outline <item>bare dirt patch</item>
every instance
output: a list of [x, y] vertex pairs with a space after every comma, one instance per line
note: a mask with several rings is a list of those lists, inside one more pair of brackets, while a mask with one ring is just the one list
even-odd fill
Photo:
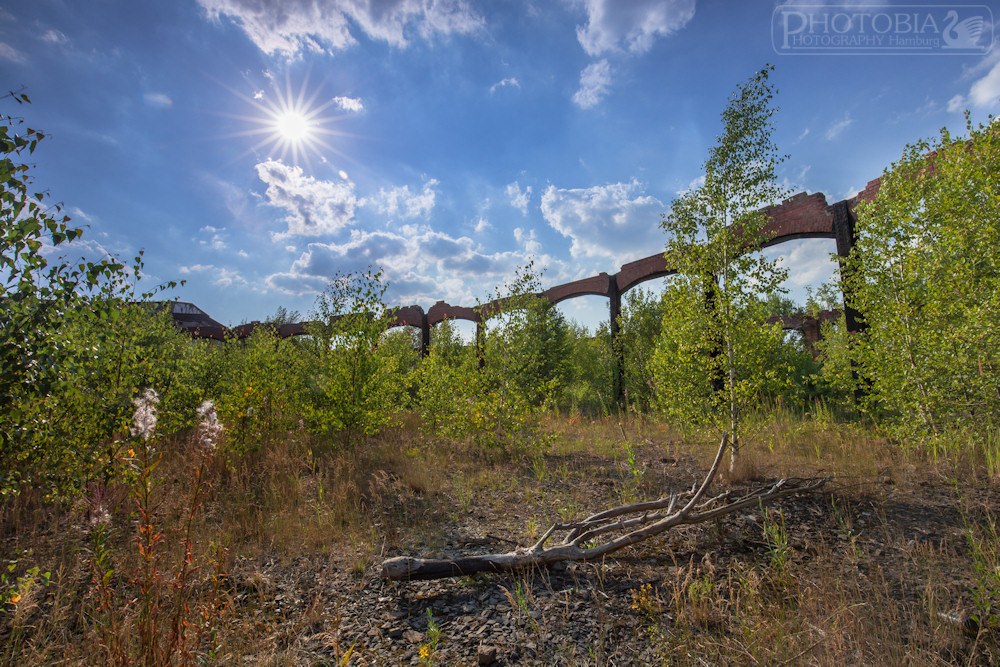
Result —
[[[966, 536], [980, 514], [998, 506], [996, 482], [970, 476], [959, 482], [941, 467], [921, 466], [830, 485], [825, 491], [778, 501], [766, 516], [756, 509], [706, 525], [683, 527], [597, 563], [576, 564], [514, 576], [482, 575], [427, 582], [386, 583], [377, 577], [381, 558], [398, 555], [444, 558], [503, 551], [528, 544], [551, 523], [620, 503], [624, 497], [652, 497], [687, 488], [706, 470], [705, 455], [671, 443], [640, 446], [640, 464], [645, 471], [637, 485], [619, 456], [579, 453], [547, 457], [542, 475], [538, 466], [486, 465], [477, 472], [454, 473], [438, 494], [415, 501], [424, 508], [419, 521], [365, 555], [304, 558], [293, 564], [237, 563], [233, 581], [259, 570], [270, 572], [275, 588], [264, 600], [249, 594], [234, 612], [258, 614], [272, 606], [280, 618], [315, 616], [313, 624], [298, 630], [286, 624], [285, 644], [268, 639], [261, 644], [301, 664], [340, 660], [350, 652], [350, 664], [624, 664], [995, 664], [998, 655], [995, 635], [970, 636], [954, 621], [973, 611], [974, 564]], [[762, 475], [775, 475], [764, 462]]]

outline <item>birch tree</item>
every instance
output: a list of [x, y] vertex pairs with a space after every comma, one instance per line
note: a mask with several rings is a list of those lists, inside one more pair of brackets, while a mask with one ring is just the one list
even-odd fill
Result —
[[783, 292], [780, 286], [787, 274], [775, 262], [752, 250], [764, 242], [765, 215], [759, 209], [780, 200], [785, 193], [777, 182], [776, 169], [783, 160], [772, 139], [775, 89], [768, 79], [774, 66], [765, 67], [736, 89], [722, 114], [723, 130], [704, 165], [704, 182], [675, 199], [669, 214], [663, 215], [662, 226], [669, 236], [666, 256], [679, 273], [664, 295], [666, 312], [654, 363], [659, 405], [673, 418], [712, 424], [730, 433], [731, 443], [730, 473], [737, 468], [744, 411], [763, 392], [780, 384], [788, 374], [765, 361], [774, 357], [769, 352], [782, 343], [781, 325], [766, 325], [768, 295]]

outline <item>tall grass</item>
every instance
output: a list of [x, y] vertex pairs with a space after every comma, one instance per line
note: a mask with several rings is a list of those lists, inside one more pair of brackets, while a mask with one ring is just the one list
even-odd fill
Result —
[[[0, 532], [9, 560], [31, 548], [6, 574], [0, 637], [5, 664], [223, 664], [257, 661], [292, 662], [293, 637], [337, 627], [336, 600], [320, 599], [320, 589], [279, 618], [261, 616], [285, 585], [280, 579], [314, 558], [337, 560], [361, 586], [387, 549], [449, 541], [449, 520], [467, 527], [482, 512], [482, 531], [517, 541], [561, 518], [570, 519], [596, 509], [593, 488], [604, 489], [603, 504], [663, 495], [672, 475], [685, 482], [710, 455], [715, 443], [687, 440], [656, 422], [550, 415], [545, 422], [553, 444], [538, 460], [485, 458], [470, 441], [431, 440], [412, 417], [352, 450], [325, 447], [297, 428], [275, 438], [268, 448], [227, 459], [223, 435], [218, 449], [205, 448], [204, 429], [173, 436], [132, 437], [118, 464], [133, 471], [117, 485], [91, 487], [85, 502], [60, 506], [30, 491], [2, 505]], [[638, 547], [640, 554], [695, 553], [697, 557], [668, 569], [643, 569], [643, 559], [625, 553], [622, 567], [656, 583], [622, 589], [601, 574], [609, 612], [615, 595], [643, 619], [643, 641], [667, 663], [720, 662], [775, 664], [927, 664], [942, 659], [975, 664], [998, 654], [991, 625], [998, 607], [996, 511], [969, 512], [963, 537], [937, 546], [900, 537], [878, 515], [890, 487], [921, 488], [918, 482], [942, 484], [953, 464], [903, 456], [879, 435], [834, 421], [785, 413], [762, 423], [757, 438], [746, 445], [763, 475], [834, 473], [839, 489], [818, 516], [778, 507], [758, 516], [757, 531], [726, 538], [726, 526], [709, 526], [667, 541]], [[937, 612], [975, 614], [984, 632], [966, 640]], [[339, 660], [379, 661], [362, 646], [349, 642], [332, 650]], [[425, 637], [425, 660], [445, 664], [448, 647], [460, 637], [435, 644]], [[908, 571], [905, 582], [880, 569], [887, 552]], [[726, 540], [740, 546], [741, 555], [722, 560], [716, 553]], [[443, 584], [447, 586], [496, 586], [487, 580]], [[956, 462], [986, 470], [989, 464], [982, 458]], [[968, 584], [946, 573], [963, 566]], [[438, 627], [447, 629], [450, 618], [434, 616]], [[512, 609], [523, 608], [514, 585]], [[531, 608], [542, 608], [537, 590]], [[869, 513], [862, 529], [860, 507]]]
[[994, 427], [987, 432], [987, 436], [982, 442], [982, 450], [986, 469], [990, 477], [994, 479], [1000, 480], [1000, 427]]

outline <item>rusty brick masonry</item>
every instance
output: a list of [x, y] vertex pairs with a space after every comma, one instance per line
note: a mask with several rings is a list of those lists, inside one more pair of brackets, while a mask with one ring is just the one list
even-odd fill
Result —
[[[861, 201], [872, 201], [878, 192], [882, 179], [876, 179], [869, 182], [864, 190], [852, 198], [828, 205], [824, 193], [799, 193], [778, 204], [761, 209], [768, 219], [764, 229], [765, 242], [757, 247], [763, 248], [798, 239], [813, 238], [827, 238], [836, 240], [838, 256], [842, 259], [849, 254], [854, 242], [855, 205]], [[617, 334], [622, 294], [639, 284], [675, 273], [661, 252], [623, 265], [617, 273], [612, 275], [605, 273], [548, 288], [539, 294], [554, 304], [572, 298], [588, 295], [604, 296], [609, 299], [611, 330], [613, 337]], [[446, 319], [461, 319], [475, 322], [481, 327], [484, 319], [502, 307], [502, 301], [494, 301], [476, 307], [456, 306], [439, 300], [425, 312], [420, 306], [414, 305], [397, 308], [390, 312], [390, 326], [411, 326], [421, 330], [421, 351], [426, 352], [430, 339], [430, 328]], [[220, 340], [248, 337], [257, 327], [274, 326], [256, 322], [236, 327], [203, 327], [189, 330], [196, 337]], [[785, 318], [784, 328], [801, 330], [809, 343], [815, 342], [819, 324], [808, 319]], [[276, 326], [277, 336], [284, 337], [306, 334], [308, 322]], [[855, 331], [858, 326], [857, 316], [845, 295], [848, 330]]]

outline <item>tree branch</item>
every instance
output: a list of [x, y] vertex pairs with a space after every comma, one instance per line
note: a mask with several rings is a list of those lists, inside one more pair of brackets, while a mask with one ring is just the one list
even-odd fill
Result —
[[[595, 514], [579, 522], [552, 525], [533, 546], [502, 553], [446, 559], [426, 559], [404, 556], [392, 558], [382, 562], [381, 578], [392, 580], [432, 579], [469, 575], [481, 572], [510, 572], [549, 566], [558, 562], [575, 562], [597, 560], [626, 547], [658, 535], [677, 526], [708, 521], [750, 507], [773, 501], [783, 496], [813, 491], [824, 485], [831, 478], [785, 478], [751, 491], [740, 498], [721, 505], [716, 504], [730, 499], [729, 491], [701, 501], [717, 474], [725, 451], [729, 445], [728, 435], [724, 434], [712, 466], [699, 487], [683, 494], [672, 494], [661, 499], [612, 508]], [[598, 537], [629, 530], [603, 543], [588, 547], [581, 546]], [[562, 542], [546, 548], [545, 544], [555, 532], [568, 532]], [[681, 502], [685, 503], [678, 511], [673, 509]]]

